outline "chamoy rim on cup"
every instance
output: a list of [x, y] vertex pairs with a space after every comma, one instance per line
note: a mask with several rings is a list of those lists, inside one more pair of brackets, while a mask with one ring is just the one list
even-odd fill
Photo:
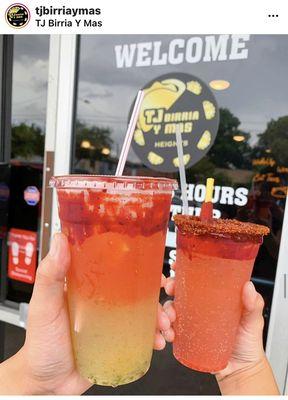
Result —
[[169, 192], [177, 189], [178, 185], [177, 181], [172, 179], [159, 177], [125, 176], [103, 175], [75, 175], [71, 175], [55, 176], [50, 179], [49, 186], [58, 189], [81, 189], [110, 190], [133, 191], [139, 191], [143, 190], [148, 191], [156, 191]]
[[238, 242], [245, 242], [247, 241], [257, 243], [262, 243], [263, 236], [268, 235], [271, 230], [266, 226], [249, 222], [244, 222], [234, 219], [214, 219], [211, 221], [201, 221], [200, 217], [184, 215], [176, 215], [174, 218], [175, 223], [180, 232], [185, 235], [207, 236], [231, 239], [232, 240]]
[[111, 231], [131, 236], [139, 234], [146, 236], [156, 232], [166, 230], [173, 189], [177, 188], [176, 181], [165, 178], [99, 176], [94, 175], [70, 175], [51, 178], [49, 185], [57, 189], [59, 209], [59, 216], [63, 229], [67, 222], [73, 228], [68, 236], [70, 242], [76, 242], [81, 243], [96, 230], [100, 233]]

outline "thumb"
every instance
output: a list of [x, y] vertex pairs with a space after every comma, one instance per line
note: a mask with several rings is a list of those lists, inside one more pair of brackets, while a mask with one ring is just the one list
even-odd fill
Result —
[[65, 276], [70, 264], [70, 252], [68, 242], [66, 236], [60, 233], [54, 235], [48, 255], [42, 260], [38, 267], [32, 296], [29, 308], [29, 322], [33, 319], [33, 323], [42, 324], [42, 322], [48, 323], [53, 321], [57, 316], [65, 303], [64, 296], [64, 290]]
[[264, 301], [261, 295], [256, 291], [254, 286], [252, 282], [247, 282], [244, 286], [242, 295], [243, 309], [242, 317], [241, 322], [242, 327], [244, 328], [246, 332], [258, 337], [260, 334], [261, 338], [264, 325], [263, 312], [264, 305]]

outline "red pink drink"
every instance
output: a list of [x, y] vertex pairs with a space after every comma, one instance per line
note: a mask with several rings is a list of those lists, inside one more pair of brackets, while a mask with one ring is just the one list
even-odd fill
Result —
[[263, 226], [231, 220], [214, 220], [210, 222], [202, 222], [199, 217], [182, 216], [175, 216], [175, 222], [178, 229], [177, 234], [177, 250], [175, 292], [175, 305], [177, 316], [175, 327], [176, 334], [173, 346], [173, 353], [177, 360], [187, 367], [204, 372], [216, 372], [226, 367], [231, 354], [242, 312], [241, 297], [243, 286], [250, 279], [255, 259], [264, 234], [269, 234], [269, 229]]
[[149, 368], [152, 354], [164, 251], [166, 233], [172, 193], [176, 182], [168, 179], [131, 177], [77, 176], [52, 177], [51, 185], [57, 188], [59, 211], [62, 230], [68, 237], [71, 253], [71, 266], [67, 275], [68, 301], [71, 324], [71, 332], [76, 363], [81, 375], [96, 384], [114, 386], [129, 383], [143, 376]]

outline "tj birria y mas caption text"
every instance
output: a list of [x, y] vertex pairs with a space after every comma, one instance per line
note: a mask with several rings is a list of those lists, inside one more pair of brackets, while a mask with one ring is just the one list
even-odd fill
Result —
[[99, 20], [101, 13], [101, 8], [71, 8], [63, 6], [62, 7], [44, 6], [39, 6], [35, 8], [35, 12], [37, 17], [35, 19], [37, 27], [75, 27], [100, 28], [103, 24], [102, 20]]

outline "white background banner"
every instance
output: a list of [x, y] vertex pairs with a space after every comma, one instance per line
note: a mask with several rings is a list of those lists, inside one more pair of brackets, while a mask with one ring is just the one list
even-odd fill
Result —
[[30, 22], [25, 27], [17, 29], [7, 24], [5, 16], [7, 8], [16, 2], [12, 0], [1, 0], [0, 9], [0, 33], [13, 34], [44, 34], [73, 33], [83, 34], [124, 33], [140, 33], [144, 34], [153, 33], [169, 34], [173, 33], [182, 34], [196, 33], [200, 34], [219, 33], [287, 33], [288, 29], [287, 18], [288, 12], [288, 2], [283, 0], [265, 0], [259, 1], [243, 0], [239, 2], [228, 0], [208, 0], [200, 2], [183, 0], [173, 1], [169, 0], [163, 1], [148, 0], [142, 1], [124, 0], [120, 1], [110, 0], [65, 0], [61, 1], [55, 0], [46, 1], [42, 0], [25, 0], [20, 2], [30, 10]]

